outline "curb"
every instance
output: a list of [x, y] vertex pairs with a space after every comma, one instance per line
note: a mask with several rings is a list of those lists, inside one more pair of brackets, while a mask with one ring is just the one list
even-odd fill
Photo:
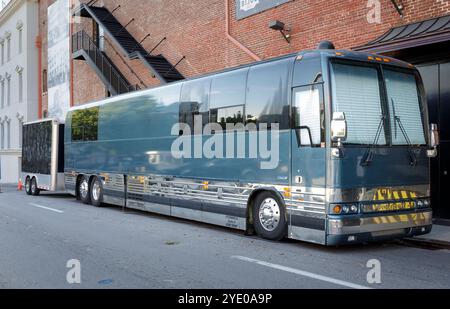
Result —
[[450, 243], [449, 241], [445, 241], [433, 239], [423, 238], [406, 238], [399, 241], [402, 243], [406, 245], [415, 246], [433, 250], [446, 249], [450, 250]]

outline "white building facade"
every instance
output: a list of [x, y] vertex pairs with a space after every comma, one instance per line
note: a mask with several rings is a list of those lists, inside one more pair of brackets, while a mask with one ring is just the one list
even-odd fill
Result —
[[32, 121], [38, 119], [38, 50], [35, 43], [39, 33], [38, 16], [38, 0], [11, 0], [0, 12], [0, 183], [17, 183], [20, 177], [21, 163], [22, 123]]

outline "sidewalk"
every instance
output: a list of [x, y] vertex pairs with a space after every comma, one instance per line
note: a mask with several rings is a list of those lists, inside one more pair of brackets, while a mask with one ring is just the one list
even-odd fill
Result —
[[431, 233], [424, 235], [411, 238], [407, 239], [410, 241], [421, 243], [425, 245], [428, 245], [450, 249], [450, 226], [434, 223]]

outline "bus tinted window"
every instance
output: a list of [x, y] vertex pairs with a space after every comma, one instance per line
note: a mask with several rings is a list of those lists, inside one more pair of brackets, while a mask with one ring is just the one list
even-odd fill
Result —
[[241, 106], [227, 107], [223, 108], [213, 109], [211, 111], [211, 122], [219, 123], [222, 126], [223, 130], [227, 130], [226, 129], [227, 124], [233, 124], [233, 125], [244, 122], [243, 116], [244, 114], [244, 107], [242, 104]]
[[292, 63], [292, 59], [285, 59], [252, 67], [249, 72], [247, 86], [248, 90], [246, 102], [246, 119], [247, 123], [253, 123], [258, 124], [263, 123], [267, 123], [269, 128], [272, 123], [279, 124], [280, 129], [287, 129], [289, 126], [288, 87], [289, 73]]
[[322, 69], [321, 64], [320, 57], [316, 55], [312, 56], [305, 54], [301, 59], [297, 60], [294, 67], [293, 82], [294, 86], [300, 86], [307, 85], [323, 81], [322, 74]]
[[79, 110], [74, 111], [72, 115], [72, 126], [71, 124], [72, 132], [72, 141], [96, 141], [98, 138], [98, 127], [99, 111], [99, 107], [90, 108]]
[[211, 87], [210, 102], [210, 108], [212, 109], [230, 106], [244, 105], [245, 103], [246, 80], [248, 71], [248, 68], [240, 70], [234, 71], [218, 75], [213, 79]]
[[134, 138], [148, 138], [170, 136], [170, 127], [178, 122], [178, 104], [180, 96], [181, 84], [176, 84], [150, 90], [139, 96], [119, 100], [100, 106], [100, 119], [99, 140], [114, 140]]
[[189, 125], [191, 129], [191, 132], [194, 132], [193, 121], [195, 115], [202, 115], [202, 120], [203, 126], [207, 124], [209, 119], [209, 96], [211, 84], [211, 78], [203, 78], [201, 79], [185, 82], [182, 87], [179, 114], [180, 123], [185, 123]]

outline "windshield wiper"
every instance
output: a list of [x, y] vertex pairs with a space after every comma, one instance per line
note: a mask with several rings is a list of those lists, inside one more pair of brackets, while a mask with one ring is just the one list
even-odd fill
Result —
[[391, 98], [391, 102], [393, 110], [394, 121], [395, 123], [394, 122], [395, 139], [397, 136], [397, 123], [407, 143], [408, 147], [408, 151], [410, 160], [410, 165], [414, 167], [417, 163], [417, 158], [412, 148], [412, 145], [408, 135], [401, 121], [400, 117], [396, 115], [394, 100], [395, 99]]
[[373, 149], [376, 144], [378, 144], [378, 142], [382, 132], [382, 128], [384, 127], [384, 123], [386, 116], [382, 115], [380, 120], [376, 134], [373, 142], [367, 149], [361, 160], [361, 166], [367, 166], [372, 162], [373, 156]]

